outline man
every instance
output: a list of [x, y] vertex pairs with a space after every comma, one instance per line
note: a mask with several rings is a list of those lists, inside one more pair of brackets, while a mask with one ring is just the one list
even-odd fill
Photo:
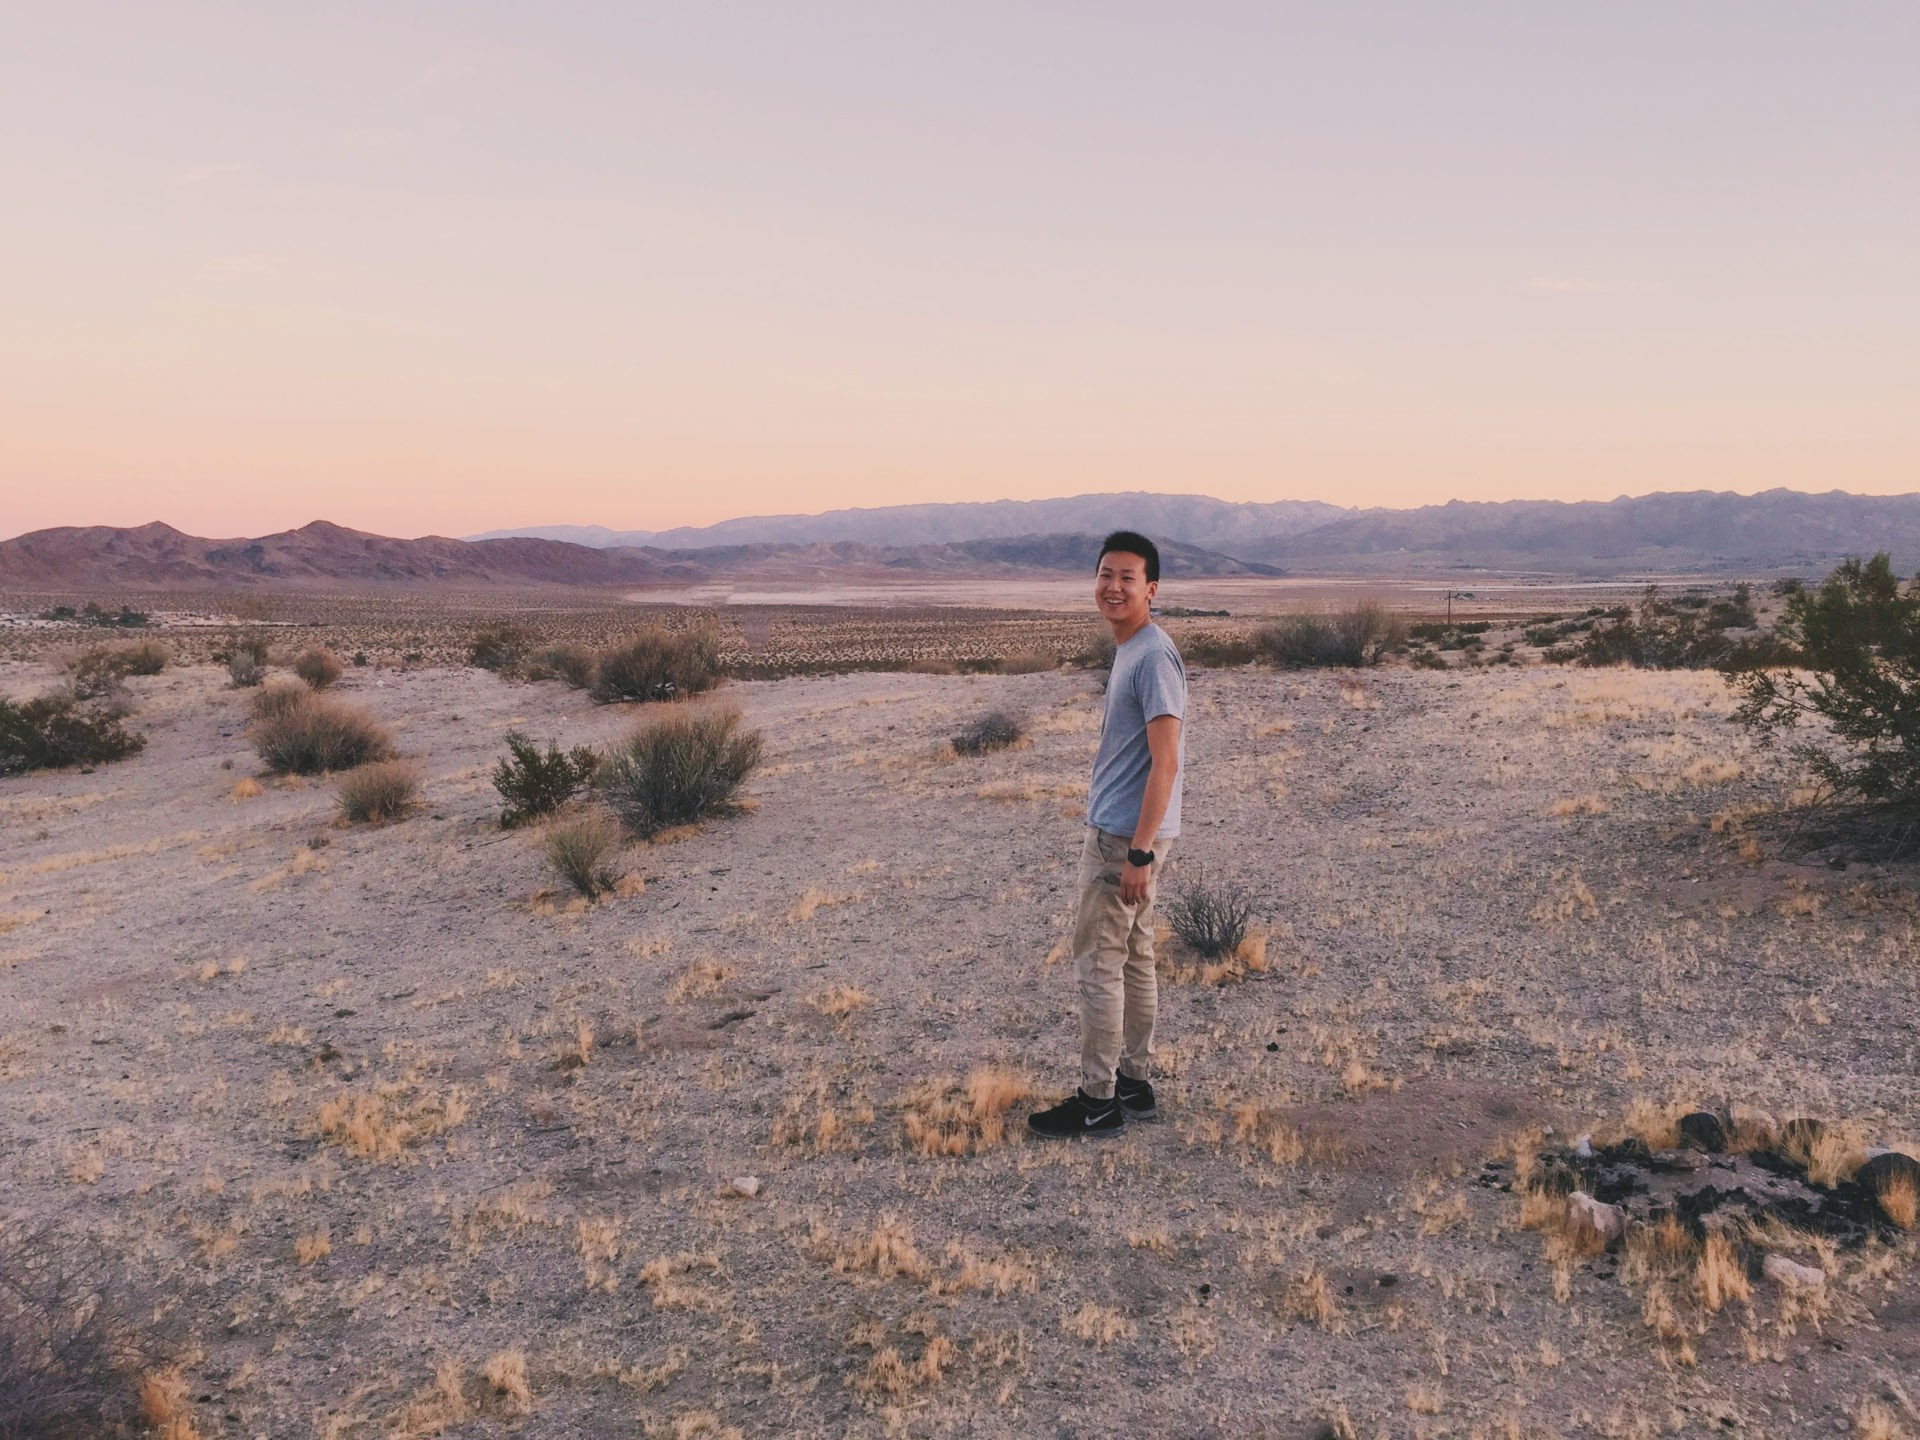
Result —
[[1116, 642], [1089, 796], [1087, 831], [1078, 868], [1079, 898], [1073, 943], [1076, 982], [1080, 997], [1081, 1081], [1076, 1093], [1054, 1108], [1029, 1115], [1030, 1129], [1048, 1138], [1119, 1131], [1127, 1117], [1150, 1118], [1157, 1112], [1149, 1074], [1157, 1006], [1153, 926], [1156, 882], [1180, 823], [1186, 683], [1182, 661], [1170, 637], [1150, 620], [1160, 572], [1158, 548], [1144, 536], [1123, 530], [1106, 537], [1098, 561], [1094, 599]]

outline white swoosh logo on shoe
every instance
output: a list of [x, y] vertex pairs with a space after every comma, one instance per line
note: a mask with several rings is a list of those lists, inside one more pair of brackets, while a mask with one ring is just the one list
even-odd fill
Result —
[[1098, 1116], [1092, 1115], [1087, 1115], [1083, 1117], [1083, 1123], [1087, 1126], [1091, 1126], [1095, 1124], [1100, 1120], [1105, 1118], [1105, 1112]]

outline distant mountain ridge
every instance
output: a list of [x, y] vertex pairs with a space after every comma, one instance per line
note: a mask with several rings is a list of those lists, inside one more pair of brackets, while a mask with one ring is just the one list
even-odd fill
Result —
[[[524, 537], [471, 541], [440, 537], [400, 540], [317, 522], [257, 539], [208, 539], [190, 536], [160, 522], [138, 527], [69, 527], [38, 531], [0, 543], [0, 585], [25, 590], [107, 585], [141, 589], [192, 586], [236, 587], [441, 586], [672, 586], [735, 578], [767, 581], [884, 580], [914, 575], [1011, 576], [1064, 571], [1090, 575], [1100, 545], [1098, 535], [1042, 535], [937, 545], [878, 547], [852, 541], [807, 544], [761, 543], [679, 550], [645, 547], [594, 548], [556, 540]], [[1169, 540], [1162, 557], [1168, 576], [1276, 575], [1278, 569]]]
[[1043, 534], [1104, 534], [1121, 527], [1210, 549], [1290, 535], [1356, 512], [1319, 501], [1228, 502], [1201, 495], [1119, 492], [1034, 501], [957, 502], [829, 511], [818, 514], [744, 517], [706, 526], [654, 531], [617, 531], [601, 526], [541, 526], [491, 531], [468, 538], [480, 540], [535, 536], [597, 547], [640, 546], [677, 549], [756, 543], [808, 543], [849, 540], [880, 546], [932, 545]]
[[488, 538], [533, 534], [591, 545], [638, 544], [694, 549], [725, 543], [816, 543], [850, 539], [877, 546], [947, 544], [1033, 533], [1100, 533], [1123, 527], [1249, 561], [1302, 570], [1376, 573], [1388, 570], [1496, 569], [1590, 575], [1755, 569], [1805, 572], [1823, 569], [1846, 555], [1888, 549], [1905, 570], [1920, 568], [1920, 495], [1860, 496], [1837, 490], [1819, 494], [1777, 489], [1750, 496], [1724, 492], [1666, 492], [1602, 501], [1451, 502], [1412, 509], [1347, 509], [1318, 502], [1230, 503], [1203, 496], [1130, 493], [1088, 495], [1048, 501], [970, 502], [834, 511], [812, 516], [747, 517], [700, 529], [623, 533], [595, 526], [490, 532]]

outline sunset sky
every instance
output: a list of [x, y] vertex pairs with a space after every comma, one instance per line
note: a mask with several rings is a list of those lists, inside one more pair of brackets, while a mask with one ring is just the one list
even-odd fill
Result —
[[1920, 490], [1920, 4], [1322, 4], [204, 4], [13, 4], [0, 19], [0, 535], [53, 525], [165, 521], [202, 535], [258, 534], [319, 518], [405, 536], [560, 521], [658, 529], [754, 513], [1136, 488], [1396, 506], [1465, 498], [1602, 498], [1668, 488]]

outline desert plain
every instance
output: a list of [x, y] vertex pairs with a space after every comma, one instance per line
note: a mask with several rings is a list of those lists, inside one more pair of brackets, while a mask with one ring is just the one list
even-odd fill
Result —
[[[1064, 952], [1101, 676], [1070, 665], [1029, 674], [846, 673], [735, 680], [713, 699], [739, 705], [767, 747], [740, 811], [621, 853], [615, 893], [589, 904], [554, 878], [533, 829], [503, 830], [490, 775], [511, 729], [568, 746], [615, 741], [647, 710], [465, 667], [424, 643], [408, 660], [377, 654], [334, 687], [385, 721], [425, 778], [421, 808], [382, 826], [340, 823], [331, 782], [269, 776], [248, 743], [248, 695], [200, 658], [128, 682], [146, 749], [122, 763], [0, 781], [0, 1205], [10, 1222], [82, 1234], [126, 1259], [182, 1348], [187, 1432], [204, 1436], [1311, 1436], [1899, 1435], [1920, 1429], [1920, 1283], [1910, 1234], [1797, 1251], [1827, 1274], [1817, 1298], [1766, 1278], [1709, 1294], [1688, 1271], [1649, 1277], [1611, 1254], [1553, 1251], [1516, 1180], [1543, 1150], [1665, 1127], [1686, 1110], [1819, 1117], [1866, 1145], [1913, 1146], [1920, 1011], [1914, 868], [1814, 845], [1803, 771], [1729, 722], [1734, 699], [1718, 674], [1514, 665], [1352, 671], [1192, 670], [1185, 827], [1169, 882], [1245, 885], [1264, 940], [1222, 965], [1163, 948], [1158, 1118], [1107, 1141], [1048, 1145], [1024, 1134], [1023, 1113], [1074, 1086], [1075, 994]], [[1026, 716], [1028, 741], [984, 758], [956, 757], [948, 737], [991, 708]], [[57, 680], [53, 654], [20, 652], [0, 665], [0, 690], [25, 696]]]

